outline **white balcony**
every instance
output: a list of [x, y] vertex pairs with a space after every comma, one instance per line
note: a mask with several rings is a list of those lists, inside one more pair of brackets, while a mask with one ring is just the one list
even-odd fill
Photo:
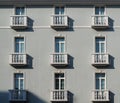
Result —
[[27, 101], [27, 94], [25, 90], [9, 90], [9, 101], [17, 101], [15, 102], [23, 101]]
[[62, 28], [67, 28], [68, 26], [68, 16], [66, 15], [52, 15], [51, 18], [51, 27], [55, 28], [59, 28], [57, 29]]
[[21, 15], [16, 15], [9, 17], [11, 18], [10, 21], [10, 26], [14, 29], [23, 29], [27, 28], [28, 25], [27, 20], [28, 22], [27, 17], [28, 16]]
[[107, 90], [93, 90], [92, 93], [92, 101], [95, 102], [105, 102], [110, 101], [109, 96], [109, 91]]
[[103, 28], [108, 28], [109, 26], [108, 16], [100, 15], [94, 15], [96, 16], [92, 16], [92, 27], [98, 29], [103, 29], [101, 28], [105, 29]]
[[53, 90], [52, 92], [51, 90], [51, 95], [50, 100], [53, 102], [67, 102], [68, 100], [68, 91], [66, 90]]
[[94, 53], [96, 54], [92, 54], [92, 65], [97, 66], [106, 66], [110, 64], [109, 59], [109, 54], [104, 53], [100, 54], [102, 53]]
[[11, 65], [22, 66], [27, 65], [27, 54], [17, 53], [13, 53], [15, 54], [10, 54], [9, 57], [9, 62]]
[[53, 53], [55, 54], [51, 54], [51, 65], [58, 66], [64, 66], [68, 65], [68, 54], [62, 53]]

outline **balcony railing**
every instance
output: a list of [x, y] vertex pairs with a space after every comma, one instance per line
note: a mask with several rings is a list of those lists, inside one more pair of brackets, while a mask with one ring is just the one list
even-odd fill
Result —
[[9, 90], [9, 101], [27, 101], [27, 94], [25, 90]]
[[110, 64], [109, 61], [109, 54], [103, 53], [94, 53], [96, 54], [92, 54], [92, 65], [99, 66], [105, 66]]
[[51, 18], [51, 27], [56, 28], [67, 28], [68, 26], [68, 16], [66, 15], [52, 15]]
[[53, 53], [55, 54], [51, 54], [51, 65], [58, 66], [64, 66], [68, 65], [68, 54], [62, 53]]
[[27, 65], [27, 54], [17, 53], [13, 53], [15, 54], [10, 54], [9, 57], [9, 63], [12, 65], [22, 66], [23, 65]]
[[52, 91], [51, 92], [51, 101], [61, 102], [64, 101], [62, 102], [68, 101], [68, 91], [66, 90], [54, 90]]
[[109, 98], [109, 91], [107, 90], [93, 90], [92, 93], [92, 101], [104, 101], [105, 102], [110, 101]]
[[97, 29], [102, 28], [108, 28], [109, 26], [108, 16], [100, 15], [94, 15], [96, 16], [92, 16], [92, 27], [95, 28], [99, 28]]
[[17, 29], [25, 29], [28, 25], [27, 20], [27, 16], [21, 15], [13, 15], [15, 16], [11, 16], [10, 25], [12, 28]]

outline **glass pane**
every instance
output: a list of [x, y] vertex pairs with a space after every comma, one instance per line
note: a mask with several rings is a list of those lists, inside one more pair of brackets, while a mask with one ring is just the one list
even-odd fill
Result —
[[105, 52], [105, 48], [104, 43], [101, 43], [101, 53], [104, 53]]
[[101, 89], [105, 89], [105, 79], [102, 79], [101, 82]]
[[55, 14], [59, 14], [59, 7], [55, 7]]
[[60, 14], [64, 14], [64, 7], [61, 7], [61, 9]]
[[24, 51], [24, 43], [21, 43], [21, 45], [20, 52], [23, 53]]
[[99, 7], [95, 7], [95, 15], [99, 15]]
[[64, 43], [61, 43], [61, 51], [63, 54], [64, 50]]
[[100, 88], [99, 85], [100, 87], [99, 80], [100, 79], [96, 79], [96, 89], [100, 89]]
[[64, 89], [64, 79], [61, 79], [61, 89]]
[[104, 7], [101, 7], [100, 10], [100, 15], [104, 15], [105, 10]]
[[20, 89], [23, 89], [24, 85], [24, 80], [22, 79], [20, 79]]
[[18, 79], [15, 79], [15, 89], [19, 89], [19, 84]]
[[24, 10], [25, 12], [24, 7], [16, 7], [15, 11], [15, 15], [24, 15]]
[[55, 14], [64, 14], [64, 7], [55, 7]]
[[55, 89], [59, 89], [59, 79], [55, 79]]
[[99, 53], [99, 43], [96, 43], [96, 51], [94, 52]]

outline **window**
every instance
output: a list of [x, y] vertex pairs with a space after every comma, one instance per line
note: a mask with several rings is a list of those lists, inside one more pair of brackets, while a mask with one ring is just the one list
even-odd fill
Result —
[[55, 38], [55, 52], [58, 53], [64, 53], [65, 51], [65, 41], [64, 37], [59, 37]]
[[15, 73], [14, 76], [14, 88], [18, 90], [23, 90], [24, 88], [24, 78], [23, 73]]
[[65, 80], [64, 73], [55, 73], [55, 89], [58, 90], [64, 90], [64, 86], [65, 82], [64, 84]]
[[95, 7], [95, 15], [105, 15], [105, 7]]
[[106, 88], [106, 80], [105, 73], [96, 73], [95, 76], [95, 89], [101, 90], [105, 90]]
[[55, 13], [56, 15], [60, 15], [64, 14], [64, 7], [55, 7]]
[[95, 40], [95, 53], [105, 53], [106, 51], [105, 41], [105, 37], [96, 37]]
[[15, 37], [15, 53], [24, 53], [25, 51], [25, 44], [24, 37]]
[[16, 7], [15, 10], [15, 15], [24, 15], [25, 13], [25, 7]]

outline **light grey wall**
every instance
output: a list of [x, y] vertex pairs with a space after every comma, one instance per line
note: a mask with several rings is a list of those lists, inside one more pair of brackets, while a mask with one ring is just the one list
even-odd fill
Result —
[[[54, 72], [60, 71], [65, 72], [65, 88], [70, 91], [73, 96], [73, 103], [91, 103], [91, 91], [94, 90], [94, 81], [95, 83], [94, 76], [95, 72], [105, 72], [107, 79], [107, 89], [111, 91], [112, 97], [112, 103], [119, 103], [120, 90], [119, 89], [120, 85], [119, 81], [120, 73], [119, 69], [120, 65], [119, 63], [120, 59], [119, 53], [120, 49], [119, 45], [120, 41], [119, 39], [120, 33], [120, 22], [119, 16], [120, 6], [114, 7], [110, 5], [107, 9], [107, 14], [112, 20], [113, 24], [113, 28], [105, 30], [98, 31], [91, 28], [91, 15], [93, 15], [93, 6], [66, 6], [66, 13], [69, 17], [73, 28], [68, 29], [59, 31], [55, 30], [50, 27], [50, 17], [53, 13], [53, 6], [25, 6], [28, 7], [26, 11], [31, 23], [30, 25], [34, 28], [18, 31], [14, 30], [9, 27], [10, 16], [13, 12], [12, 6], [5, 6], [0, 8], [0, 13], [3, 15], [0, 15], [0, 59], [1, 57], [0, 64], [1, 68], [0, 69], [0, 100], [4, 103], [8, 103], [8, 90], [13, 88], [13, 73], [18, 72], [23, 72], [25, 76], [25, 89], [28, 90], [28, 99], [29, 103], [50, 103], [50, 92], [53, 88], [54, 83], [53, 82]], [[32, 61], [32, 66], [24, 68], [16, 68], [10, 65], [9, 64], [9, 55], [13, 50], [13, 38], [18, 35], [25, 36], [26, 42], [26, 52], [30, 57]], [[100, 34], [106, 36], [107, 42], [107, 50], [111, 57], [111, 62], [112, 60], [111, 66], [102, 68], [97, 68], [91, 65], [91, 55], [94, 50], [94, 37]], [[54, 37], [60, 35], [60, 34], [66, 38], [66, 44], [67, 52], [70, 56], [71, 63], [69, 67], [65, 68], [58, 69], [50, 65], [50, 56], [54, 51]]]

